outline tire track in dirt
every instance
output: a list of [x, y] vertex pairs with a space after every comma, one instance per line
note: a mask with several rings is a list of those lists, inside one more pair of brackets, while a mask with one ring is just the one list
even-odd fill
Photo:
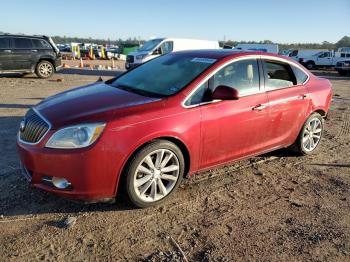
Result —
[[339, 138], [350, 133], [350, 107], [346, 107], [348, 108], [342, 113], [341, 120], [342, 121], [341, 124], [340, 128], [335, 138]]

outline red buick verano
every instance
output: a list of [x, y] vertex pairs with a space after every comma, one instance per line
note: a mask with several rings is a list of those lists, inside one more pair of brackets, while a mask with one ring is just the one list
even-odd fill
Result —
[[301, 154], [310, 154], [315, 150], [321, 139], [323, 131], [323, 120], [329, 108], [332, 94], [330, 81], [315, 76], [295, 61], [276, 55], [254, 52], [235, 52], [231, 50], [203, 50], [173, 53], [159, 57], [115, 78], [105, 82], [98, 82], [49, 97], [28, 111], [20, 125], [17, 144], [23, 173], [33, 186], [65, 197], [87, 201], [101, 201], [115, 198], [118, 189], [124, 188], [132, 203], [140, 207], [147, 207], [161, 202], [179, 186], [183, 176], [277, 149], [290, 146]]

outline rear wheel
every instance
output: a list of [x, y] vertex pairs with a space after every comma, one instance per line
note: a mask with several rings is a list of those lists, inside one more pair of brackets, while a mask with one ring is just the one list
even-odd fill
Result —
[[184, 158], [182, 152], [176, 145], [169, 141], [164, 140], [160, 140], [149, 144], [139, 151], [130, 162], [126, 172], [126, 184], [127, 194], [132, 203], [138, 207], [147, 207], [155, 205], [165, 200], [168, 196], [174, 192], [181, 182], [184, 172]]
[[36, 75], [40, 78], [48, 78], [52, 76], [54, 72], [54, 67], [52, 63], [48, 61], [44, 60], [40, 62], [39, 62], [36, 67]]
[[317, 113], [312, 113], [305, 123], [299, 134], [298, 138], [292, 146], [291, 148], [295, 151], [303, 155], [312, 154], [316, 149], [319, 144], [320, 141], [323, 134], [324, 122], [324, 121], [321, 115]]

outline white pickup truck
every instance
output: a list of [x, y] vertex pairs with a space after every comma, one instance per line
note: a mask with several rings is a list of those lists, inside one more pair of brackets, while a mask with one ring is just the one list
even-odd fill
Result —
[[338, 62], [345, 60], [346, 58], [350, 58], [350, 53], [348, 52], [341, 52], [327, 51], [323, 51], [307, 57], [302, 58], [298, 61], [310, 70], [319, 67], [334, 67], [337, 63]]

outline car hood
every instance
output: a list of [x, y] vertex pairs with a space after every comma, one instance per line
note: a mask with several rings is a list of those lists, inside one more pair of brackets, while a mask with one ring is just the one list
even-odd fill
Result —
[[123, 111], [128, 108], [139, 106], [161, 100], [158, 98], [152, 98], [143, 96], [119, 89], [115, 87], [108, 85], [103, 82], [96, 82], [96, 83], [70, 90], [64, 92], [50, 97], [35, 106], [35, 109], [51, 123], [53, 129], [68, 125], [86, 122], [101, 121], [107, 121], [115, 117], [117, 113]]

